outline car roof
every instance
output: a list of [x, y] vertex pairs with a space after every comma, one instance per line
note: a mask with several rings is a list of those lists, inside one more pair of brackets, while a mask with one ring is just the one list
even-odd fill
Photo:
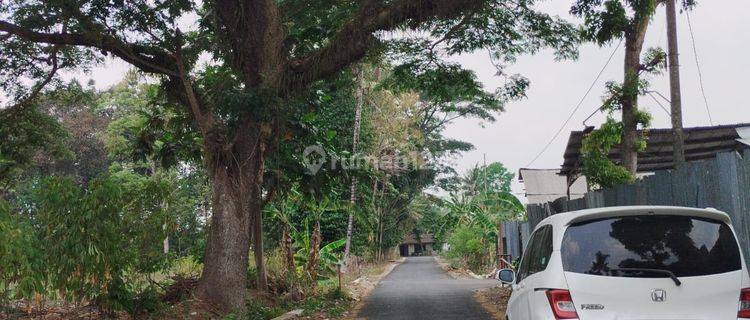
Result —
[[669, 206], [620, 206], [618, 207], [607, 207], [581, 210], [555, 214], [541, 221], [538, 226], [549, 224], [556, 226], [566, 226], [578, 222], [613, 217], [639, 215], [649, 214], [656, 215], [676, 215], [696, 217], [717, 220], [730, 224], [732, 219], [725, 213], [716, 209], [710, 208], [702, 209], [696, 208]]

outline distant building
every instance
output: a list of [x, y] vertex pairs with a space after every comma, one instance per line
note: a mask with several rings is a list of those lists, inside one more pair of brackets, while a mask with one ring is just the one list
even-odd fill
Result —
[[561, 175], [559, 169], [531, 169], [523, 168], [519, 170], [519, 181], [524, 184], [525, 194], [528, 204], [536, 204], [550, 202], [560, 198], [576, 199], [584, 196], [587, 191], [587, 183], [585, 177], [578, 179], [571, 184], [570, 188], [568, 188], [568, 181], [566, 175]]
[[428, 255], [434, 255], [434, 246], [435, 242], [433, 236], [430, 234], [421, 234], [418, 239], [413, 233], [405, 236], [403, 242], [399, 246], [399, 252], [401, 256]]

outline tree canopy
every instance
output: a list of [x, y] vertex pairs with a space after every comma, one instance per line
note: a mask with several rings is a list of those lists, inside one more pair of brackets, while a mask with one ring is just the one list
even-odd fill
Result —
[[[163, 159], [163, 164], [193, 161], [200, 164], [211, 183], [211, 217], [205, 252], [205, 265], [197, 291], [198, 297], [224, 311], [245, 308], [244, 299], [250, 246], [254, 253], [257, 288], [266, 290], [267, 274], [264, 262], [263, 209], [284, 185], [296, 182], [279, 172], [300, 172], [293, 155], [299, 144], [310, 141], [335, 143], [335, 137], [343, 131], [333, 123], [319, 123], [326, 111], [335, 110], [346, 95], [338, 95], [352, 80], [351, 66], [358, 62], [388, 59], [392, 69], [384, 83], [395, 97], [408, 93], [419, 95], [423, 136], [438, 134], [439, 128], [453, 117], [466, 115], [489, 119], [508, 101], [522, 97], [529, 81], [518, 75], [506, 75], [501, 65], [512, 63], [516, 57], [550, 47], [558, 58], [574, 57], [579, 35], [575, 26], [536, 10], [534, 0], [493, 1], [473, 0], [316, 1], [296, 0], [126, 1], [92, 0], [12, 0], [0, 2], [0, 37], [4, 44], [0, 56], [0, 85], [9, 99], [2, 113], [24, 112], [45, 86], [58, 80], [60, 71], [85, 71], [110, 58], [121, 59], [149, 76], [158, 86], [151, 90], [150, 102], [139, 108], [141, 115], [117, 124], [126, 132], [133, 132], [128, 127], [141, 127], [138, 142], [128, 148], [148, 155], [147, 159]], [[496, 92], [487, 92], [473, 74], [447, 58], [478, 50], [488, 50], [501, 68], [497, 73], [508, 82]], [[407, 177], [424, 177], [426, 172], [413, 172], [377, 182], [373, 193], [381, 193], [396, 185], [419, 190]], [[469, 146], [456, 141], [433, 139], [434, 143], [418, 146], [438, 154], [464, 149]], [[325, 184], [338, 179], [317, 175], [300, 179]], [[396, 196], [390, 204], [404, 209], [408, 199]]]

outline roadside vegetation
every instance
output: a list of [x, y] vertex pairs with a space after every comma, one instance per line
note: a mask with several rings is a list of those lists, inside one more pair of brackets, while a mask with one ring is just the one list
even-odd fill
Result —
[[[123, 81], [105, 91], [75, 81], [63, 83], [39, 96], [23, 113], [0, 113], [4, 118], [3, 134], [2, 199], [0, 205], [0, 297], [3, 313], [17, 317], [35, 317], [45, 314], [58, 314], [64, 317], [91, 313], [117, 317], [164, 316], [208, 311], [212, 317], [222, 314], [210, 306], [195, 305], [194, 292], [205, 266], [206, 234], [211, 222], [211, 183], [201, 166], [200, 138], [190, 131], [183, 114], [162, 105], [158, 87], [136, 72], [129, 73]], [[466, 216], [457, 211], [459, 203], [445, 202], [422, 192], [424, 188], [438, 184], [461, 191], [461, 199], [471, 199], [471, 206], [507, 203], [484, 192], [469, 191], [469, 184], [482, 184], [480, 188], [498, 188], [491, 181], [484, 185], [480, 178], [499, 176], [506, 180], [512, 178], [500, 164], [493, 164], [473, 181], [451, 178], [450, 169], [441, 156], [434, 159], [419, 158], [420, 166], [402, 168], [370, 165], [346, 173], [322, 166], [323, 176], [312, 175], [301, 169], [268, 172], [283, 185], [274, 187], [275, 197], [264, 207], [264, 263], [268, 286], [262, 291], [254, 281], [247, 284], [249, 295], [242, 318], [267, 319], [295, 309], [336, 318], [349, 311], [356, 302], [347, 291], [347, 285], [372, 269], [382, 269], [405, 234], [421, 229], [436, 233], [441, 242], [449, 242], [458, 225], [482, 229], [482, 244], [491, 240], [491, 221], [479, 216]], [[445, 155], [468, 148], [467, 143], [447, 142], [439, 133], [444, 123], [425, 134], [416, 124], [438, 121], [414, 110], [394, 108], [397, 103], [417, 105], [418, 99], [412, 93], [395, 100], [380, 97], [393, 94], [377, 88], [375, 73], [386, 74], [387, 67], [369, 67], [366, 84], [370, 95], [379, 94], [377, 102], [365, 99], [362, 126], [362, 151], [374, 156], [429, 147], [437, 155]], [[309, 143], [326, 145], [326, 149], [343, 154], [350, 143], [350, 129], [339, 113], [357, 106], [349, 100], [332, 114], [303, 114]], [[352, 238], [352, 256], [344, 260], [348, 214], [354, 213], [357, 223]], [[352, 205], [349, 191], [352, 173], [356, 175], [357, 204]], [[252, 280], [259, 270], [250, 262], [245, 275]], [[290, 159], [300, 150], [287, 145]], [[341, 267], [344, 271], [341, 290], [337, 278]], [[333, 104], [334, 96], [320, 98]]]
[[503, 253], [501, 231], [503, 221], [518, 220], [525, 220], [525, 207], [511, 191], [511, 183], [515, 176], [499, 162], [472, 168], [460, 178], [456, 188], [447, 200], [439, 199], [434, 200], [432, 209], [422, 216], [420, 223], [421, 228], [434, 234], [439, 247], [447, 249], [441, 252], [442, 256], [448, 260], [451, 268], [469, 270], [477, 274], [487, 274], [503, 264], [513, 264]]
[[[446, 253], [459, 265], [478, 270], [498, 263], [497, 232], [501, 220], [521, 218], [520, 202], [509, 191], [510, 174], [499, 163], [477, 168], [462, 178], [452, 167], [451, 158], [473, 146], [442, 135], [446, 126], [458, 118], [492, 122], [510, 102], [524, 98], [529, 80], [504, 71], [518, 56], [550, 48], [558, 58], [574, 58], [581, 35], [573, 24], [534, 10], [533, 1], [506, 2], [461, 0], [363, 2], [357, 1], [57, 1], [0, 1], [0, 86], [4, 105], [0, 109], [0, 314], [16, 317], [170, 318], [174, 317], [268, 319], [295, 308], [323, 318], [342, 317], [355, 301], [345, 286], [389, 261], [405, 234], [427, 232], [452, 248]], [[504, 83], [496, 91], [488, 92], [473, 74], [448, 58], [477, 51], [489, 52]], [[69, 78], [116, 58], [133, 67], [119, 83], [107, 88]], [[441, 200], [424, 192], [429, 189], [450, 192], [449, 200]]]

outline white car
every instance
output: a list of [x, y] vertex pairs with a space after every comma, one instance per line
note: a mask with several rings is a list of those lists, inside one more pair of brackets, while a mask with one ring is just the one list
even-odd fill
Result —
[[750, 319], [750, 280], [741, 251], [728, 215], [714, 209], [702, 209], [675, 207], [634, 206], [591, 209], [554, 215], [542, 221], [533, 231], [517, 272], [506, 268], [497, 273], [499, 280], [512, 286], [513, 291], [508, 303], [507, 318], [512, 320], [580, 319], [585, 320], [681, 320], [686, 319], [725, 320]]

